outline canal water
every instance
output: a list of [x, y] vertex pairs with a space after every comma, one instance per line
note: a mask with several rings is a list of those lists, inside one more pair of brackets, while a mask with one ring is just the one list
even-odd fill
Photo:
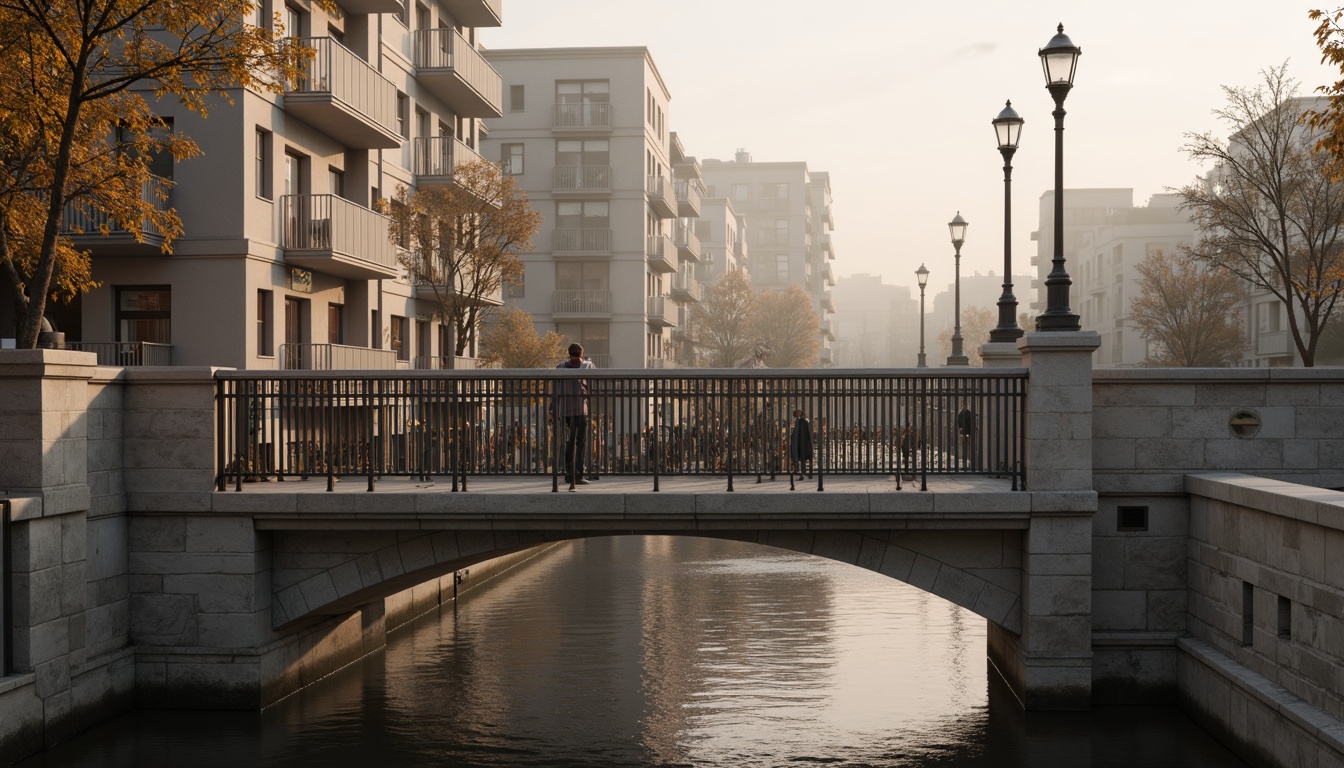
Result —
[[857, 567], [752, 545], [690, 538], [629, 536], [566, 543], [394, 634], [385, 650], [259, 713], [138, 711], [21, 764], [25, 766], [323, 766], [986, 766], [1127, 766], [1195, 768], [1244, 764], [1176, 710], [1167, 708], [1100, 709], [1082, 714], [1022, 713], [986, 661], [984, 620], [933, 596]]

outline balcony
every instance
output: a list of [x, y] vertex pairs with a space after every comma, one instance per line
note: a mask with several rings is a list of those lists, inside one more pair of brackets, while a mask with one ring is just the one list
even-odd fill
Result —
[[693, 302], [697, 303], [702, 300], [702, 288], [691, 269], [685, 267], [671, 278], [671, 297], [683, 303]]
[[674, 260], [675, 247], [668, 235], [655, 235], [647, 238], [646, 249], [647, 260], [652, 268], [661, 273], [670, 273], [678, 271]]
[[132, 367], [153, 366], [171, 366], [172, 345], [147, 342], [68, 342], [65, 347], [71, 350], [95, 353], [98, 366]]
[[555, 166], [552, 170], [552, 194], [610, 194], [612, 190], [612, 167], [608, 165], [583, 165], [581, 166]]
[[455, 284], [449, 286], [449, 279], [436, 273], [411, 270], [410, 281], [414, 288], [416, 299], [442, 306], [465, 306], [492, 307], [503, 306], [503, 291], [502, 287], [480, 296], [472, 295], [475, 291], [468, 291], [460, 278], [452, 280]]
[[483, 161], [482, 156], [457, 138], [448, 136], [417, 138], [413, 140], [413, 171], [416, 177], [416, 185], [421, 188], [440, 187], [454, 183], [456, 169], [461, 165], [474, 162]]
[[675, 361], [665, 358], [658, 358], [650, 357], [646, 359], [646, 368], [651, 369], [668, 370], [677, 368]]
[[574, 255], [611, 255], [613, 230], [609, 228], [558, 228], [552, 231], [552, 254], [557, 255], [567, 254]]
[[396, 249], [389, 240], [389, 218], [333, 194], [315, 195], [285, 195], [281, 197], [281, 231], [280, 243], [287, 264], [349, 279], [371, 279], [394, 278], [401, 272], [396, 256]]
[[612, 128], [612, 115], [611, 104], [607, 102], [584, 102], [582, 103], [557, 103], [552, 106], [552, 127], [553, 131], [570, 132], [610, 132]]
[[833, 302], [832, 293], [829, 291], [825, 291], [821, 293], [820, 306], [825, 310], [832, 312], [836, 311]]
[[314, 57], [300, 64], [301, 73], [294, 82], [287, 84], [283, 101], [284, 110], [353, 149], [398, 148], [402, 140], [397, 130], [396, 109], [396, 86], [358, 56], [330, 37], [301, 38], [302, 44], [314, 51]]
[[676, 131], [670, 132], [668, 141], [670, 158], [673, 164], [684, 162], [687, 156], [684, 149], [684, 146], [679, 135]]
[[821, 235], [821, 246], [823, 254], [830, 260], [834, 260], [836, 258], [831, 233], [825, 233]]
[[820, 333], [831, 341], [835, 340], [836, 336], [833, 323], [831, 320], [823, 320], [820, 324]]
[[[140, 222], [141, 239], [137, 241], [135, 235], [104, 212], [93, 210], [76, 201], [65, 208], [62, 214], [61, 231], [77, 249], [90, 251], [92, 256], [115, 255], [156, 255], [162, 252], [164, 241], [163, 233], [146, 217]], [[166, 180], [159, 177], [151, 177], [141, 184], [140, 200], [151, 205], [157, 211], [167, 211], [170, 185]]]
[[1289, 336], [1288, 331], [1276, 331], [1274, 332], [1259, 332], [1256, 337], [1256, 354], [1264, 356], [1280, 356], [1289, 354]]
[[502, 0], [442, 0], [442, 6], [453, 18], [460, 25], [471, 27], [500, 27], [502, 23]]
[[403, 6], [401, 0], [337, 0], [337, 4], [349, 15], [360, 15], [390, 13], [401, 15], [403, 11]]
[[568, 318], [585, 317], [609, 317], [611, 313], [611, 292], [594, 290], [555, 290], [552, 296], [552, 316]]
[[822, 366], [826, 367], [831, 365], [833, 361], [832, 350], [829, 348], [821, 348], [819, 356], [819, 360]]
[[833, 270], [829, 262], [823, 262], [821, 268], [821, 273], [824, 284], [828, 286], [834, 286], [836, 282]]
[[395, 350], [372, 349], [335, 344], [301, 343], [285, 343], [280, 346], [277, 362], [281, 370], [329, 371], [336, 370], [394, 370], [407, 366], [404, 361], [399, 363]]
[[502, 117], [502, 77], [456, 29], [442, 28], [413, 31], [413, 48], [416, 80], [431, 93], [440, 99], [461, 117]]
[[417, 370], [479, 370], [491, 367], [498, 367], [498, 365], [490, 366], [482, 365], [477, 358], [452, 356], [416, 356], [413, 361], [413, 368]]
[[685, 261], [698, 263], [700, 261], [701, 247], [700, 240], [690, 225], [684, 221], [678, 221], [674, 229], [673, 240], [677, 250], [679, 258]]
[[668, 219], [676, 217], [678, 207], [671, 179], [659, 176], [648, 176], [646, 180], [646, 191], [649, 205], [658, 217]]
[[692, 218], [698, 218], [701, 210], [701, 190], [699, 184], [690, 180], [675, 181], [675, 192], [677, 203], [677, 216]]
[[656, 328], [670, 328], [676, 326], [676, 308], [674, 303], [668, 300], [668, 296], [652, 296], [646, 298], [647, 306], [647, 320], [649, 325]]

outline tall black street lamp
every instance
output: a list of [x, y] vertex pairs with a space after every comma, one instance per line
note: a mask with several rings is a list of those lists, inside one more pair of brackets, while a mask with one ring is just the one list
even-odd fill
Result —
[[926, 368], [925, 341], [925, 289], [928, 281], [929, 271], [922, 263], [920, 267], [916, 272], [917, 279], [920, 290], [920, 343], [917, 364], [917, 368]]
[[960, 273], [959, 269], [960, 249], [964, 241], [968, 224], [958, 212], [952, 221], [948, 225], [955, 252], [954, 305], [954, 332], [951, 340], [952, 350], [946, 362], [946, 366], [969, 366], [969, 359], [963, 352], [963, 342], [960, 323]]
[[1056, 34], [1045, 47], [1039, 50], [1048, 89], [1056, 105], [1053, 115], [1055, 119], [1055, 176], [1053, 250], [1052, 270], [1046, 279], [1047, 295], [1047, 307], [1044, 313], [1037, 317], [1036, 326], [1037, 331], [1080, 331], [1079, 317], [1069, 307], [1070, 278], [1066, 271], [1063, 250], [1063, 130], [1065, 111], [1062, 105], [1072, 86], [1077, 60], [1082, 51], [1064, 34], [1062, 22]]
[[992, 122], [996, 133], [999, 150], [1004, 160], [1005, 203], [1004, 208], [1004, 276], [1003, 293], [998, 301], [999, 315], [998, 326], [989, 333], [990, 342], [1013, 342], [1023, 335], [1023, 330], [1016, 324], [1017, 301], [1013, 293], [1011, 249], [1011, 160], [1017, 148], [1024, 120], [1011, 107], [1009, 100], [1005, 107]]

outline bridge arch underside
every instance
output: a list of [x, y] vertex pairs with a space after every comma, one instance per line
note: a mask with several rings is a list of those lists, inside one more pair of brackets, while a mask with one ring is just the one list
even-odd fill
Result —
[[475, 564], [552, 542], [615, 535], [684, 535], [742, 541], [831, 559], [880, 573], [943, 598], [978, 615], [1014, 635], [1022, 633], [1022, 530], [766, 530], [512, 531], [466, 530], [415, 531], [341, 530], [277, 530], [272, 532], [272, 626], [282, 631], [329, 617], [344, 615], [368, 603]]

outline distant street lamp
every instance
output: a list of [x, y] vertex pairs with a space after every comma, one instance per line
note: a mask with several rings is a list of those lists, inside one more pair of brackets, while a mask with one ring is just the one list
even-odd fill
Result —
[[920, 267], [916, 272], [917, 279], [920, 290], [920, 342], [917, 363], [917, 368], [926, 368], [925, 341], [925, 290], [930, 273], [922, 263]]
[[1063, 103], [1072, 86], [1078, 58], [1082, 51], [1064, 34], [1062, 22], [1055, 36], [1039, 52], [1049, 91], [1056, 105], [1053, 115], [1055, 119], [1055, 173], [1053, 251], [1052, 270], [1046, 279], [1047, 295], [1047, 309], [1036, 320], [1036, 331], [1081, 331], [1078, 315], [1072, 312], [1069, 306], [1070, 278], [1066, 271], [1063, 250], [1063, 129], [1065, 113]]
[[964, 241], [968, 224], [958, 212], [948, 226], [955, 252], [954, 307], [954, 332], [951, 340], [952, 350], [946, 362], [946, 366], [969, 366], [969, 359], [963, 352], [963, 341], [961, 333], [960, 316], [960, 273], [959, 269], [960, 249]]
[[1017, 324], [1017, 301], [1013, 293], [1011, 249], [1011, 160], [1017, 148], [1024, 120], [1011, 108], [1011, 101], [1007, 101], [1005, 107], [992, 122], [996, 133], [998, 148], [1004, 160], [1004, 186], [1005, 190], [1004, 223], [1004, 274], [1003, 293], [998, 301], [999, 315], [998, 326], [989, 333], [990, 342], [1013, 342], [1023, 335], [1023, 331]]

